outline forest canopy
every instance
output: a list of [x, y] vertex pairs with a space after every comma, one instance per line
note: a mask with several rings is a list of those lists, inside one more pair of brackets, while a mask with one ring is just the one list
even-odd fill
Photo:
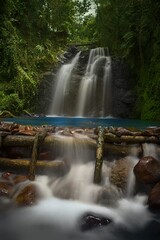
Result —
[[58, 55], [67, 48], [68, 44], [75, 43], [96, 42], [97, 46], [108, 47], [112, 56], [124, 58], [128, 63], [132, 71], [135, 76], [137, 97], [137, 102], [135, 108], [135, 118], [155, 120], [160, 120], [160, 99], [159, 95], [160, 89], [160, 5], [159, 0], [94, 0], [13, 0], [5, 0], [1, 2], [0, 15], [0, 52], [1, 56], [0, 63], [0, 111], [8, 110], [16, 114], [20, 114], [25, 109], [34, 113], [38, 86], [40, 82], [42, 74], [49, 66], [53, 66], [58, 60]]

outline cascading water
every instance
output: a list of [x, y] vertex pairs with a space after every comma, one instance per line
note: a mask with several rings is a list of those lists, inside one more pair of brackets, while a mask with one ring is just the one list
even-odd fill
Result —
[[[0, 218], [0, 238], [10, 240], [34, 240], [49, 240], [54, 239], [67, 240], [71, 239], [82, 240], [96, 240], [97, 238], [101, 240], [128, 240], [129, 238], [133, 240], [140, 240], [144, 238], [150, 240], [159, 240], [154, 235], [154, 231], [150, 225], [154, 218], [145, 205], [146, 200], [146, 196], [134, 196], [134, 188], [135, 180], [133, 174], [133, 168], [138, 160], [137, 156], [133, 156], [136, 152], [131, 150], [131, 156], [127, 156], [121, 160], [113, 159], [113, 161], [109, 161], [105, 159], [102, 170], [102, 182], [99, 186], [93, 183], [93, 177], [95, 161], [95, 141], [86, 136], [84, 130], [81, 129], [69, 131], [67, 128], [62, 131], [61, 129], [56, 130], [55, 135], [55, 143], [53, 146], [53, 152], [56, 159], [63, 159], [70, 167], [70, 171], [64, 176], [59, 177], [52, 175], [51, 177], [45, 176], [36, 176], [35, 185], [39, 188], [41, 199], [36, 206], [28, 207], [16, 210], [12, 210], [5, 213], [5, 218], [3, 213]], [[83, 223], [82, 218], [86, 213], [99, 215], [111, 220], [110, 224], [106, 226], [99, 226], [99, 228], [84, 232], [79, 228]], [[123, 191], [119, 186], [120, 181], [124, 178], [125, 166], [127, 166], [126, 185]], [[155, 148], [149, 144], [144, 146], [144, 152], [146, 155], [148, 151], [155, 155]], [[118, 185], [112, 183], [115, 181]]]
[[[83, 240], [139, 240], [143, 239], [148, 240], [159, 240], [159, 228], [152, 224], [155, 219], [155, 215], [152, 215], [146, 205], [147, 197], [144, 192], [142, 196], [136, 195], [136, 184], [133, 169], [139, 160], [138, 155], [140, 148], [143, 156], [152, 156], [158, 159], [159, 155], [157, 153], [158, 146], [154, 144], [147, 144], [131, 145], [130, 152], [127, 148], [127, 154], [121, 158], [106, 154], [103, 163], [101, 181], [99, 185], [93, 183], [96, 157], [97, 129], [82, 129], [54, 127], [51, 132], [47, 133], [49, 149], [52, 147], [52, 160], [62, 160], [68, 171], [64, 176], [58, 176], [54, 173], [50, 176], [36, 176], [36, 181], [32, 184], [38, 188], [39, 196], [37, 205], [18, 209], [11, 206], [12, 203], [5, 196], [5, 192], [0, 192], [0, 196], [4, 193], [4, 197], [0, 198], [0, 207], [7, 208], [7, 211], [3, 210], [0, 216], [0, 239], [5, 240], [68, 240], [70, 239]], [[78, 101], [71, 101], [75, 107], [73, 116], [94, 116], [103, 117], [112, 114], [112, 104], [111, 97], [112, 93], [111, 72], [111, 58], [105, 55], [105, 51], [101, 47], [90, 51], [89, 58], [84, 76], [80, 80], [78, 84]], [[68, 105], [67, 97], [72, 93], [70, 88], [74, 81], [73, 80], [81, 53], [79, 52], [73, 59], [71, 63], [63, 65], [57, 75], [52, 107], [50, 113], [53, 115], [69, 115], [68, 109], [73, 107]], [[138, 132], [130, 132], [129, 130], [120, 128], [117, 136], [115, 133], [116, 129], [111, 127], [106, 129], [106, 133], [109, 138], [108, 146], [113, 147], [116, 153], [118, 147], [121, 147], [121, 155], [125, 152], [128, 144], [122, 141], [121, 144], [114, 142], [117, 139], [127, 139], [125, 134], [129, 132], [128, 141], [138, 138], [141, 142], [145, 138], [150, 140], [150, 131], [146, 131], [147, 135], [145, 137]], [[23, 187], [31, 184], [29, 180], [23, 183], [19, 183], [10, 194], [16, 198]], [[93, 216], [105, 218], [105, 227], [101, 222], [98, 226], [94, 225]], [[90, 216], [90, 222], [87, 226], [87, 231], [84, 231], [84, 217], [87, 213], [86, 223]], [[25, 196], [32, 200], [34, 192], [27, 192]], [[13, 125], [11, 137], [17, 129]], [[21, 129], [21, 134], [26, 133], [27, 129]], [[109, 145], [111, 139], [114, 140], [112, 146]], [[155, 140], [156, 132], [151, 138]], [[6, 184], [5, 180], [2, 184], [1, 188]], [[48, 146], [43, 146], [46, 151]], [[9, 134], [5, 132], [3, 137]], [[50, 134], [53, 141], [50, 142]], [[9, 184], [13, 185], [13, 180]], [[95, 228], [91, 229], [92, 224]], [[108, 152], [107, 148], [103, 150]], [[29, 134], [33, 134], [30, 130]]]
[[[106, 58], [104, 49], [101, 48], [91, 49], [88, 62], [85, 74], [81, 81], [78, 97], [77, 115], [80, 116], [107, 116], [111, 114], [111, 57], [107, 56]], [[98, 94], [99, 92], [103, 94], [102, 95]], [[100, 80], [99, 75], [101, 75], [101, 79]]]
[[76, 55], [71, 62], [72, 63], [65, 64], [61, 67], [57, 74], [56, 80], [55, 87], [53, 95], [53, 99], [51, 107], [50, 114], [55, 115], [65, 115], [66, 113], [65, 104], [66, 98], [69, 93], [70, 84], [71, 76], [72, 72], [76, 65], [79, 59], [80, 53], [80, 52], [76, 54]]
[[[77, 68], [81, 54], [80, 52], [76, 54], [71, 63], [63, 65], [58, 72], [55, 83], [52, 104], [50, 108], [49, 115], [68, 116], [78, 116], [87, 117], [85, 116], [94, 117], [104, 117], [112, 114], [112, 95], [111, 72], [111, 56], [105, 56], [105, 50], [102, 48], [97, 48], [92, 50], [91, 48], [88, 61], [85, 72], [81, 78], [75, 79], [74, 74]], [[71, 109], [71, 103], [72, 105], [72, 112]], [[70, 90], [74, 88], [74, 91]]]

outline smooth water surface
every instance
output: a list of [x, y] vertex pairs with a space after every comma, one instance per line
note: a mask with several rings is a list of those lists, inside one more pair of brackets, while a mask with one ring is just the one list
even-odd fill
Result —
[[135, 127], [139, 128], [154, 127], [160, 127], [160, 122], [145, 121], [132, 119], [124, 119], [108, 117], [106, 118], [94, 118], [74, 117], [64, 117], [52, 116], [49, 116], [45, 117], [26, 117], [6, 118], [1, 118], [0, 121], [11, 122], [13, 122], [19, 124], [37, 126], [43, 125], [47, 125], [63, 127], [67, 126], [70, 127], [80, 127], [93, 128], [99, 126], [106, 127], [110, 126], [117, 127]]

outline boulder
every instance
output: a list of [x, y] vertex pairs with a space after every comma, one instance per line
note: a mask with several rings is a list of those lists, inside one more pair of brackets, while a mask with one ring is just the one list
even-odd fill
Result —
[[160, 182], [158, 182], [151, 190], [149, 194], [148, 199], [149, 208], [153, 210], [160, 210]]
[[24, 206], [31, 206], [37, 203], [38, 198], [39, 196], [37, 187], [33, 184], [30, 184], [26, 186], [19, 191], [19, 192], [14, 198], [16, 205], [21, 207]]
[[82, 217], [80, 221], [80, 227], [81, 231], [85, 231], [92, 230], [96, 228], [100, 228], [101, 227], [106, 226], [112, 222], [112, 220], [110, 218], [102, 216], [98, 214], [94, 213], [85, 213]]
[[144, 184], [149, 184], [158, 183], [156, 182], [160, 181], [160, 162], [151, 156], [149, 156], [141, 158], [134, 168], [134, 173], [136, 177], [136, 179], [140, 182]]

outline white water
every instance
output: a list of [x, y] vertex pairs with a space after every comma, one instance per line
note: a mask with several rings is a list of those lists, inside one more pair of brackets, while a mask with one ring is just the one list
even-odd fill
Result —
[[[144, 227], [154, 218], [151, 215], [144, 204], [146, 200], [144, 197], [138, 196], [132, 199], [122, 199], [118, 201], [116, 207], [112, 208], [82, 203], [70, 200], [63, 200], [52, 197], [39, 202], [39, 204], [33, 207], [29, 207], [10, 212], [2, 219], [0, 218], [1, 227], [4, 231], [0, 231], [0, 238], [4, 240], [52, 240], [65, 240], [74, 239], [78, 240], [82, 239], [87, 240], [96, 239], [105, 240], [125, 240], [132, 239], [136, 240], [145, 239], [154, 239], [144, 235], [145, 238], [137, 237], [137, 231], [143, 232]], [[87, 232], [80, 232], [80, 223], [82, 215], [89, 212], [100, 214], [105, 217], [109, 218], [114, 222], [103, 228]]]
[[77, 53], [77, 54], [69, 64], [64, 64], [60, 69], [57, 74], [54, 87], [52, 104], [51, 104], [49, 112], [50, 115], [59, 116], [69, 115], [76, 116], [80, 116], [87, 117], [85, 116], [96, 117], [104, 117], [112, 115], [112, 94], [111, 71], [111, 56], [105, 56], [105, 52], [103, 48], [97, 48], [92, 50], [91, 48], [88, 61], [84, 75], [80, 78], [80, 74], [78, 78], [74, 72], [79, 62], [81, 52]]
[[[97, 48], [91, 50], [90, 53], [86, 71], [83, 78], [82, 78], [80, 86], [78, 95], [77, 108], [77, 114], [75, 115], [82, 116], [100, 116], [102, 117], [107, 116], [111, 114], [111, 108], [112, 110], [111, 101], [112, 90], [111, 81], [111, 58], [107, 56], [105, 56], [105, 53], [103, 48]], [[97, 91], [98, 92], [102, 92], [101, 100], [97, 99], [98, 97]], [[102, 81], [101, 86], [101, 91], [97, 88], [100, 83], [100, 79]], [[99, 72], [102, 72], [102, 80], [97, 76], [101, 73]], [[98, 100], [100, 102], [98, 108], [99, 109], [96, 109], [97, 103]]]
[[53, 98], [52, 105], [50, 110], [50, 114], [55, 115], [64, 115], [64, 110], [65, 98], [67, 94], [68, 96], [70, 85], [70, 80], [72, 72], [76, 65], [79, 59], [80, 52], [76, 54], [76, 55], [71, 62], [72, 63], [66, 64], [65, 64], [62, 66], [57, 74], [56, 80], [56, 84], [53, 95], [54, 96]]
[[[5, 240], [72, 240], [98, 240], [139, 240], [143, 239], [148, 240], [157, 240], [160, 238], [153, 237], [154, 230], [150, 229], [151, 235], [145, 234], [147, 228], [155, 217], [148, 211], [146, 203], [147, 199], [145, 196], [133, 196], [134, 185], [135, 181], [132, 171], [130, 172], [127, 187], [126, 193], [122, 192], [112, 184], [110, 182], [109, 178], [112, 166], [116, 160], [112, 162], [105, 161], [102, 170], [102, 181], [101, 185], [97, 185], [93, 184], [94, 161], [95, 161], [93, 151], [81, 148], [84, 144], [85, 136], [78, 134], [81, 141], [75, 144], [72, 137], [62, 137], [57, 134], [60, 139], [55, 148], [61, 147], [58, 154], [60, 158], [62, 155], [70, 157], [71, 168], [68, 174], [63, 177], [36, 176], [36, 183], [41, 193], [41, 198], [36, 206], [23, 208], [16, 210], [11, 210], [0, 215], [0, 239]], [[105, 227], [85, 232], [81, 232], [80, 227], [82, 215], [89, 213], [99, 214], [112, 220], [110, 224]], [[100, 193], [105, 187], [108, 192], [107, 198], [110, 198], [110, 204], [102, 201], [104, 206], [96, 204]], [[127, 158], [133, 168], [138, 161], [137, 157], [129, 156]], [[148, 143], [147, 148], [149, 152], [150, 146]], [[76, 149], [80, 147], [81, 151]]]

